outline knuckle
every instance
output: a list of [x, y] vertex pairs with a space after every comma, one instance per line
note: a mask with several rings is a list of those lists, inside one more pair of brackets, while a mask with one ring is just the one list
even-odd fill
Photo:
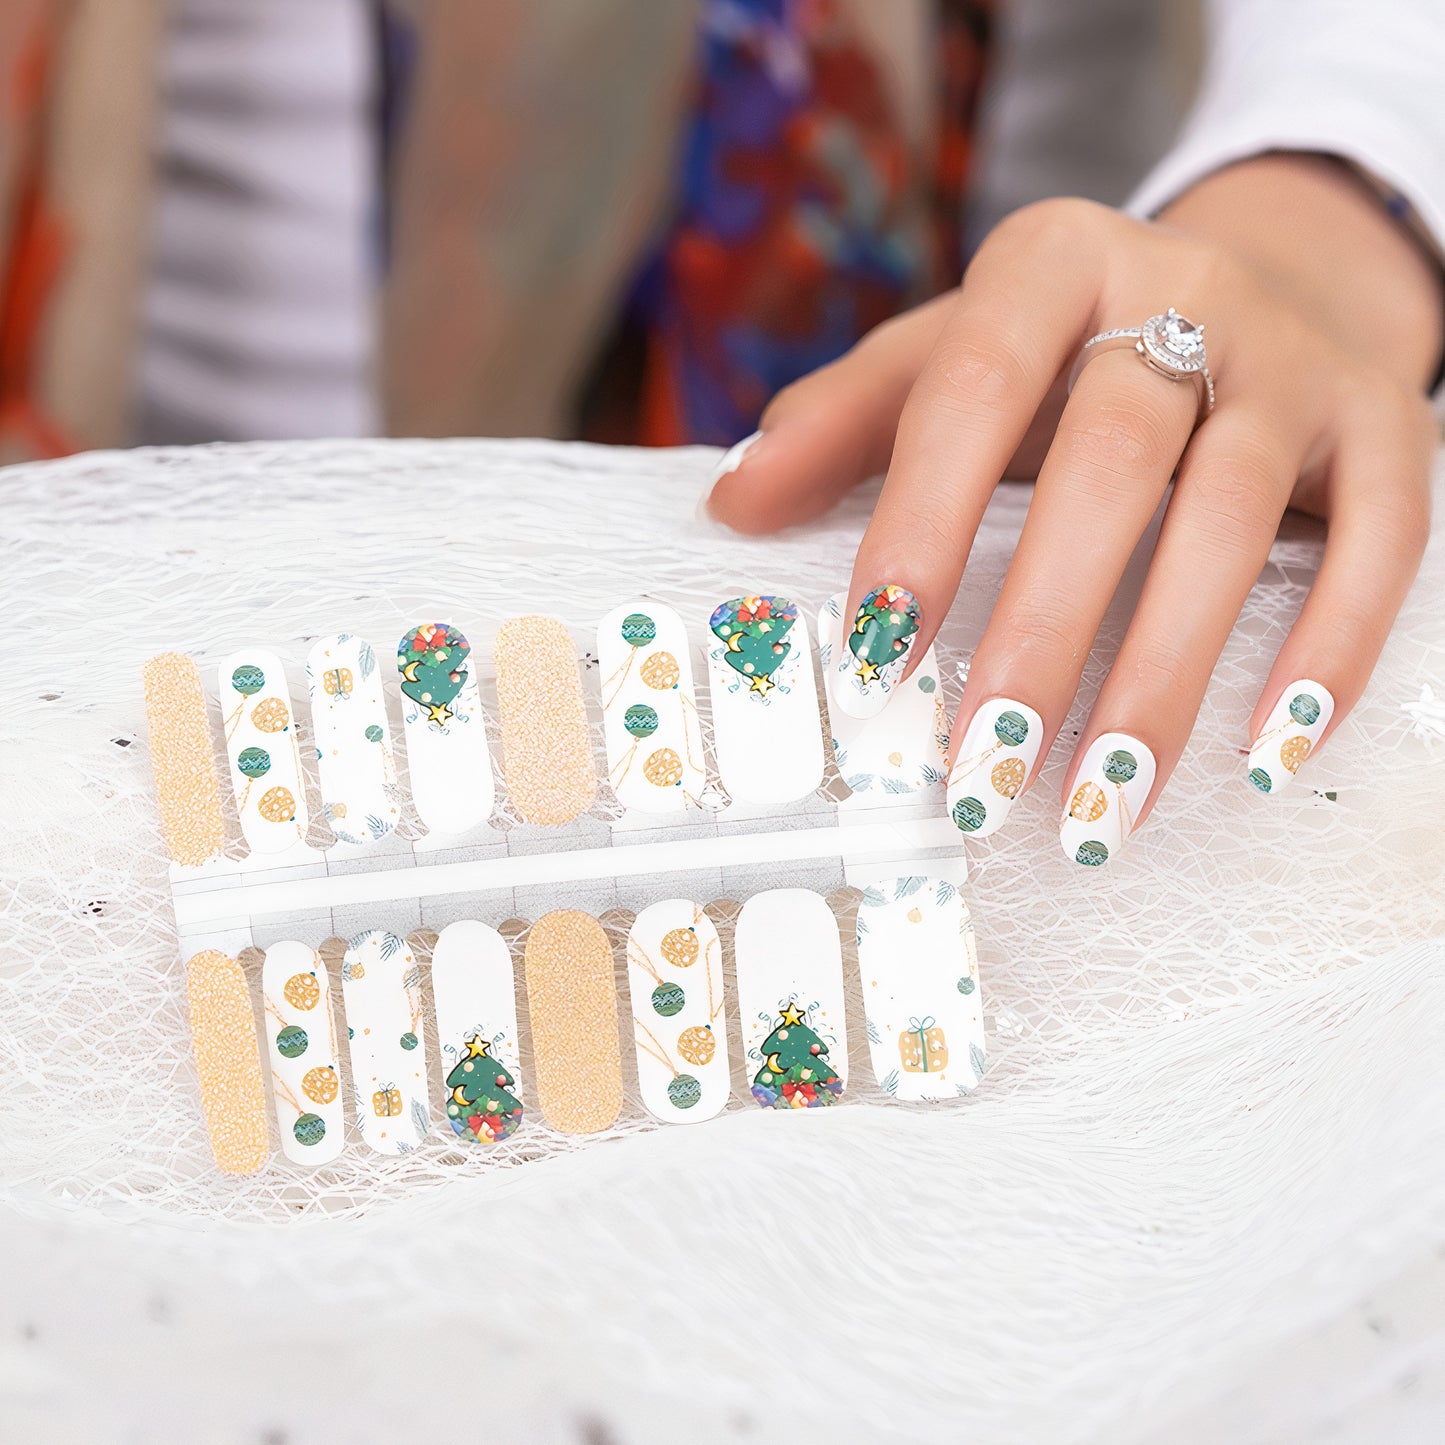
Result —
[[1207, 475], [1196, 479], [1188, 490], [1195, 528], [1203, 540], [1233, 547], [1251, 543], [1262, 534], [1273, 535], [1286, 504], [1280, 470], [1256, 456], [1243, 451], [1212, 458]]
[[1046, 596], [1038, 596], [1018, 603], [1011, 611], [1007, 621], [1007, 635], [1010, 640], [1010, 649], [1020, 667], [1049, 669], [1064, 673], [1081, 669], [1087, 640], [1082, 645], [1070, 621], [1070, 613], [1063, 600]]
[[1090, 407], [1087, 414], [1068, 423], [1065, 435], [1066, 450], [1073, 464], [1102, 475], [1140, 480], [1171, 468], [1178, 455], [1178, 439], [1167, 415], [1145, 401], [1110, 397]]
[[1001, 407], [1025, 385], [1026, 369], [1018, 354], [1002, 339], [969, 338], [940, 342], [933, 359], [931, 393], [935, 399], [948, 403], [960, 402], [992, 409]]

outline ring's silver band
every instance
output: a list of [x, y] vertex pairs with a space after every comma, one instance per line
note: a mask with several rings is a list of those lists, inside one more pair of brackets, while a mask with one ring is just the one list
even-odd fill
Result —
[[1215, 385], [1207, 363], [1191, 371], [1176, 371], [1159, 364], [1143, 345], [1141, 327], [1110, 329], [1089, 339], [1081, 349], [1070, 371], [1066, 390], [1071, 393], [1084, 366], [1098, 355], [1127, 346], [1134, 350], [1151, 370], [1171, 381], [1195, 380], [1199, 382], [1199, 408], [1196, 426], [1212, 412], [1215, 405]]

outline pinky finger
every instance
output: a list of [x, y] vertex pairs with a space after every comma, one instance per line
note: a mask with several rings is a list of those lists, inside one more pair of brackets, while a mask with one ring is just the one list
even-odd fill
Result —
[[1359, 700], [1417, 571], [1429, 532], [1429, 470], [1435, 440], [1428, 411], [1414, 412], [1386, 427], [1383, 408], [1343, 429], [1330, 468], [1329, 528], [1321, 569], [1298, 618], [1278, 656], [1251, 722], [1248, 781], [1261, 792], [1272, 794], [1281, 790]]

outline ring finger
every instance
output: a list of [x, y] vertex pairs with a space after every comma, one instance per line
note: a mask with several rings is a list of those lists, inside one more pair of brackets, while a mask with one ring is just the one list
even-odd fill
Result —
[[1116, 350], [1096, 358], [1082, 371], [1039, 476], [1029, 514], [995, 609], [975, 655], [956, 725], [948, 794], [949, 814], [964, 834], [986, 837], [1000, 826], [1067, 715], [1092, 643], [1129, 559], [1158, 506], [1197, 417], [1198, 395], [1192, 384], [1171, 383], [1143, 366], [1135, 354]]

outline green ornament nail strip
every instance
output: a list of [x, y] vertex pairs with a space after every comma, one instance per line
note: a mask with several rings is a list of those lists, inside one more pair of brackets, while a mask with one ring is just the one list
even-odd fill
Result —
[[1151, 750], [1140, 741], [1122, 733], [1107, 733], [1094, 740], [1083, 758], [1060, 828], [1060, 840], [1064, 855], [1079, 866], [1096, 870], [1114, 858], [1126, 842], [1151, 791], [1156, 774], [1156, 762]]
[[1312, 754], [1329, 723], [1334, 711], [1334, 696], [1321, 683], [1303, 678], [1284, 690], [1252, 746], [1247, 763], [1248, 782], [1261, 793], [1276, 794], [1288, 785], [1303, 764]]
[[962, 834], [983, 839], [1002, 826], [1034, 766], [1043, 740], [1043, 724], [1038, 712], [1025, 704], [1006, 698], [992, 698], [981, 705], [970, 721], [950, 773], [948, 792], [949, 815]]
[[295, 1163], [317, 1166], [335, 1159], [344, 1148], [344, 1124], [338, 1067], [336, 1032], [327, 969], [319, 953], [295, 940], [275, 943], [267, 949], [262, 972], [262, 992], [274, 1101], [283, 1153]]

